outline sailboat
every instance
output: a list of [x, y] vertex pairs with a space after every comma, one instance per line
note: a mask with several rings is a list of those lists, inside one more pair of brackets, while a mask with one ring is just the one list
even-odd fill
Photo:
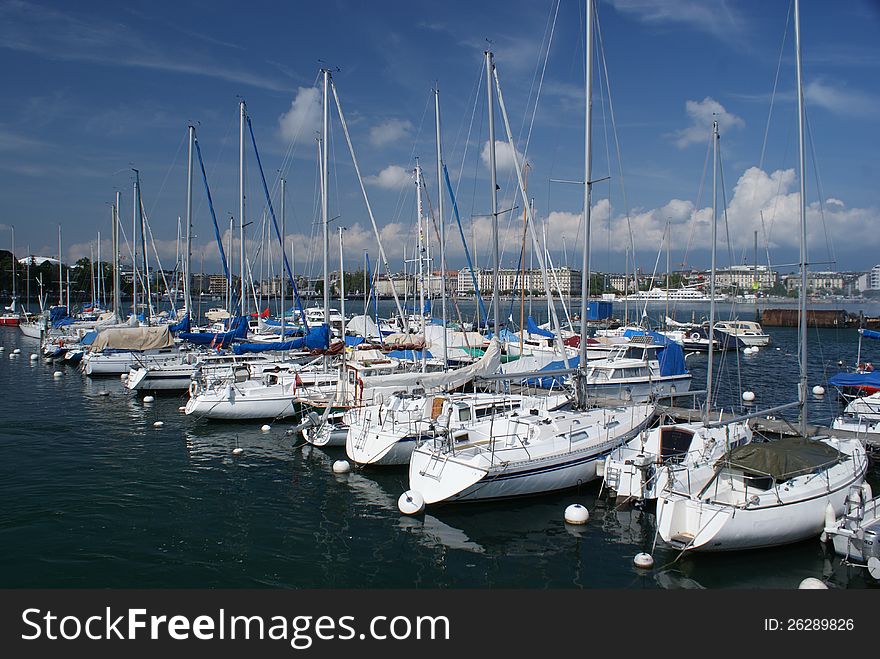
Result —
[[[646, 428], [655, 411], [654, 403], [622, 404], [616, 407], [590, 408], [585, 394], [586, 323], [581, 323], [580, 368], [575, 375], [576, 409], [560, 411], [532, 408], [507, 412], [492, 416], [417, 446], [410, 457], [409, 488], [419, 493], [428, 505], [442, 502], [488, 500], [543, 493], [571, 487], [594, 480], [608, 453]], [[586, 59], [587, 83], [586, 95], [584, 205], [585, 222], [582, 280], [582, 318], [586, 317], [586, 299], [589, 291], [590, 183], [591, 166], [590, 129], [591, 123], [593, 3], [587, 0]], [[522, 168], [515, 146], [492, 53], [488, 50], [485, 54], [488, 96], [490, 163], [494, 164], [493, 83], [511, 152], [520, 195], [526, 198]], [[534, 220], [527, 204], [527, 224], [534, 232]], [[495, 195], [494, 168], [490, 166], [493, 190]], [[543, 255], [539, 253], [542, 271], [546, 272]]]
[[12, 297], [11, 304], [5, 307], [5, 312], [0, 317], [0, 326], [19, 326], [21, 319], [21, 313], [17, 306], [16, 283], [16, 264], [14, 234], [14, 226], [11, 227], [12, 235], [12, 246], [11, 253], [12, 257], [11, 261], [12, 267]]
[[808, 437], [807, 432], [807, 336], [806, 292], [807, 288], [804, 115], [800, 38], [799, 1], [795, 0], [795, 31], [799, 120], [801, 258], [800, 321], [800, 375], [798, 405], [800, 409], [799, 435], [768, 442], [754, 442], [730, 449], [716, 464], [709, 480], [693, 489], [680, 482], [671, 483], [657, 498], [657, 524], [659, 536], [669, 545], [682, 551], [726, 551], [770, 547], [820, 536], [828, 521], [842, 514], [850, 489], [863, 483], [868, 464], [865, 448], [859, 439], [840, 439], [832, 436]]

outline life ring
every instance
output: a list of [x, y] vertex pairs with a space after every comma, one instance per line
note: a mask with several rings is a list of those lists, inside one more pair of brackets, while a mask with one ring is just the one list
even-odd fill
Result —
[[196, 380], [192, 380], [189, 387], [189, 393], [191, 398], [195, 398], [198, 394], [200, 389], [199, 382]]
[[702, 338], [699, 332], [693, 332], [692, 334], [691, 332], [690, 338], [693, 340], [698, 340]]

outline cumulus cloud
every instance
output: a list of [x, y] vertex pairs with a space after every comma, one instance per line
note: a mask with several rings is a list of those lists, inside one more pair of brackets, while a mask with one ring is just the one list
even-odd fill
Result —
[[382, 146], [399, 140], [407, 137], [413, 128], [411, 121], [392, 118], [374, 126], [370, 129], [369, 138], [370, 142], [375, 146]]
[[684, 148], [692, 144], [706, 144], [710, 138], [713, 120], [717, 119], [719, 126], [719, 131], [723, 134], [736, 127], [741, 127], [745, 125], [743, 119], [729, 112], [717, 101], [708, 96], [701, 101], [687, 100], [686, 105], [686, 113], [691, 122], [690, 126], [675, 132], [672, 135], [678, 148]]
[[807, 84], [804, 90], [805, 99], [811, 105], [821, 107], [834, 113], [845, 116], [873, 116], [877, 103], [877, 99], [871, 97], [863, 92], [836, 87], [818, 79]]
[[312, 87], [300, 87], [291, 103], [290, 109], [279, 117], [279, 127], [282, 138], [289, 142], [308, 143], [313, 141], [315, 132], [321, 130], [321, 99], [318, 88]]
[[[508, 142], [499, 140], [495, 140], [496, 162], [496, 169], [498, 173], [514, 172], [514, 151]], [[486, 167], [489, 167], [490, 160], [489, 148], [490, 144], [487, 140], [482, 147], [480, 156], [482, 161]], [[524, 154], [516, 149], [516, 157], [521, 167], [524, 166]]]
[[367, 184], [373, 185], [387, 189], [397, 189], [403, 187], [408, 184], [412, 183], [413, 179], [409, 171], [398, 165], [390, 165], [380, 171], [378, 175], [368, 176], [364, 179]]

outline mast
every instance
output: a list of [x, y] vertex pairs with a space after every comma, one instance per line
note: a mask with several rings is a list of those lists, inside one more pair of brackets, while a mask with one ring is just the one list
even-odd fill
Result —
[[[280, 188], [281, 200], [280, 204], [281, 220], [281, 248], [282, 266], [284, 258], [284, 249], [286, 238], [286, 179], [280, 178]], [[285, 303], [286, 283], [283, 271], [280, 277], [280, 297], [281, 319], [281, 342], [286, 341], [285, 326], [285, 315], [286, 317]]]
[[[417, 190], [417, 216], [418, 238], [418, 259], [419, 311], [420, 326], [423, 338], [425, 337], [425, 321], [424, 317], [425, 291], [424, 262], [425, 254], [425, 241], [426, 237], [424, 234], [422, 216], [423, 216], [421, 182], [421, 168], [416, 158], [415, 177], [415, 182]], [[423, 346], [421, 364], [422, 373], [426, 371], [425, 352], [426, 348]]]
[[97, 295], [96, 290], [95, 268], [94, 257], [94, 253], [95, 251], [90, 243], [90, 276], [91, 296], [93, 305], [96, 300]]
[[493, 72], [494, 68], [493, 53], [485, 50], [486, 66], [487, 99], [489, 150], [491, 194], [492, 229], [493, 259], [494, 278], [493, 287], [493, 336], [497, 337], [500, 330], [500, 298], [499, 293], [500, 283], [499, 278], [500, 258], [499, 251], [497, 185], [494, 117], [493, 94]]
[[137, 301], [138, 297], [137, 292], [138, 285], [137, 276], [137, 256], [138, 252], [137, 243], [137, 184], [133, 184], [132, 231], [131, 237], [132, 259], [132, 312], [135, 319], [135, 324], [137, 324]]
[[667, 220], [666, 233], [666, 305], [665, 316], [663, 325], [666, 329], [669, 316], [669, 307], [670, 259], [670, 230], [671, 228], [669, 219]]
[[193, 125], [189, 125], [188, 130], [189, 143], [188, 148], [187, 181], [186, 218], [186, 234], [184, 277], [184, 305], [188, 316], [192, 316], [191, 281], [192, 279], [191, 270], [192, 234], [191, 236], [192, 224], [192, 201], [193, 195], [192, 191], [193, 177], [193, 150], [195, 135], [195, 129]]
[[113, 310], [118, 323], [121, 319], [120, 282], [119, 267], [119, 216], [120, 200], [121, 194], [117, 190], [115, 204], [112, 209], [112, 219], [111, 234], [113, 266]]
[[798, 400], [800, 404], [800, 430], [802, 435], [806, 437], [807, 423], [807, 310], [806, 302], [807, 292], [807, 250], [805, 184], [805, 141], [804, 137], [805, 125], [800, 30], [799, 0], [795, 0], [795, 10], [794, 14], [797, 75], [798, 107], [800, 198], [799, 203], [801, 236], [800, 237], [800, 258], [801, 280], [799, 324], [800, 352], [800, 375]]
[[102, 292], [102, 287], [103, 273], [101, 265], [101, 239], [100, 230], [97, 233], [97, 270], [98, 274], [97, 285], [97, 293], [99, 306], [103, 307]]
[[[590, 292], [590, 244], [591, 222], [591, 169], [592, 165], [591, 142], [592, 107], [592, 89], [593, 85], [592, 66], [593, 15], [594, 8], [592, 0], [586, 0], [585, 75], [586, 94], [585, 99], [584, 182], [584, 236], [582, 264], [581, 318], [580, 345], [580, 358], [579, 365], [583, 374], [587, 363], [587, 322], [588, 299]], [[585, 386], [585, 378], [581, 378], [580, 385]], [[581, 394], [586, 394], [585, 387]]]
[[62, 233], [61, 226], [59, 223], [58, 236], [58, 243], [59, 265], [59, 306], [64, 306], [63, 287], [62, 257]]
[[239, 206], [240, 216], [239, 220], [240, 236], [240, 301], [239, 312], [241, 316], [246, 316], [245, 271], [245, 197], [244, 181], [245, 153], [244, 147], [246, 112], [246, 108], [244, 100], [240, 100], [240, 155], [239, 198]]
[[12, 255], [12, 303], [11, 305], [13, 314], [16, 312], [16, 264], [15, 249], [14, 230], [14, 226], [11, 225]]
[[440, 121], [439, 85], [435, 89], [435, 116], [436, 138], [437, 166], [438, 206], [440, 253], [440, 261], [441, 281], [440, 285], [441, 317], [443, 330], [441, 341], [443, 368], [447, 368], [447, 328], [446, 285], [447, 270], [446, 263], [444, 200], [442, 185], [442, 155]]
[[345, 296], [344, 273], [343, 237], [344, 228], [340, 226], [338, 230], [339, 256], [339, 264], [340, 268], [339, 275], [340, 311], [342, 318], [342, 337], [344, 342], [345, 332]]
[[713, 214], [712, 229], [710, 293], [709, 347], [707, 373], [707, 396], [705, 410], [703, 417], [704, 424], [708, 422], [710, 407], [711, 409], [713, 386], [713, 372], [715, 313], [716, 248], [717, 230], [717, 162], [719, 137], [717, 120], [714, 120], [712, 137], [713, 141]]
[[152, 307], [150, 276], [148, 265], [148, 257], [146, 243], [146, 232], [143, 214], [143, 209], [139, 179], [139, 171], [135, 169], [136, 178], [135, 187], [136, 191], [135, 200], [139, 220], [141, 239], [143, 275], [145, 279], [145, 292], [146, 300], [144, 317], [146, 325], [151, 325]]
[[[330, 301], [328, 277], [329, 267], [329, 243], [328, 192], [329, 183], [328, 168], [329, 115], [329, 95], [330, 73], [329, 69], [323, 69], [323, 99], [322, 103], [323, 123], [321, 145], [321, 206], [323, 233], [323, 284], [324, 321], [329, 327], [330, 317]], [[327, 360], [325, 356], [325, 369], [327, 365]]]

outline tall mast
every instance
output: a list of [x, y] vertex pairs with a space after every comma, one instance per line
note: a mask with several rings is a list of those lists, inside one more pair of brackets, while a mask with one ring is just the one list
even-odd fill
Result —
[[148, 326], [151, 324], [152, 308], [150, 273], [149, 272], [145, 224], [143, 214], [143, 209], [139, 179], [139, 171], [134, 169], [136, 176], [135, 188], [136, 188], [135, 200], [140, 227], [141, 241], [141, 253], [143, 273], [145, 280], [145, 297], [146, 301], [144, 314], [145, 322]]
[[666, 301], [665, 316], [663, 326], [667, 329], [667, 320], [669, 317], [669, 294], [670, 286], [669, 288], [670, 280], [670, 234], [671, 226], [669, 220], [667, 220], [666, 233]]
[[[321, 150], [321, 206], [323, 233], [323, 285], [324, 321], [329, 327], [330, 319], [330, 300], [328, 276], [329, 268], [329, 248], [328, 189], [329, 185], [328, 168], [329, 115], [329, 93], [330, 73], [329, 69], [323, 69], [323, 99], [322, 103], [323, 119]], [[325, 357], [325, 367], [327, 361]]]
[[14, 230], [14, 226], [11, 226], [12, 254], [12, 311], [16, 312], [16, 264], [15, 249]]
[[339, 283], [340, 305], [340, 312], [343, 319], [342, 336], [344, 341], [345, 313], [345, 296], [344, 273], [343, 237], [344, 228], [339, 225], [338, 230], [339, 256]]
[[187, 315], [191, 317], [193, 308], [192, 306], [191, 287], [192, 273], [191, 275], [192, 207], [192, 202], [193, 194], [192, 190], [193, 180], [193, 150], [195, 135], [195, 129], [193, 125], [189, 125], [188, 130], [189, 141], [188, 148], [187, 181], [186, 218], [186, 237], [184, 275], [184, 303]]
[[113, 268], [113, 311], [116, 316], [116, 323], [121, 320], [120, 286], [119, 265], [119, 211], [121, 198], [121, 194], [117, 190], [115, 203], [112, 209], [112, 218], [111, 233]]
[[131, 243], [132, 249], [132, 312], [135, 319], [135, 324], [137, 324], [137, 317], [138, 297], [137, 290], [138, 286], [137, 273], [137, 257], [138, 253], [137, 240], [137, 225], [138, 207], [137, 184], [133, 184], [133, 207]]
[[800, 193], [799, 205], [801, 230], [800, 251], [801, 282], [799, 324], [800, 350], [800, 376], [799, 389], [800, 415], [800, 428], [802, 436], [806, 436], [807, 424], [807, 310], [806, 302], [807, 292], [807, 250], [805, 186], [805, 141], [804, 137], [805, 125], [800, 32], [799, 0], [795, 0], [795, 32], [798, 102], [799, 154]]
[[[281, 178], [280, 183], [280, 188], [281, 200], [280, 204], [281, 220], [281, 247], [282, 269], [285, 255], [286, 227], [286, 179]], [[283, 271], [282, 272], [280, 278], [280, 298], [281, 320], [281, 342], [286, 341], [285, 326], [285, 315], [286, 317], [285, 303], [286, 283]]]
[[493, 94], [493, 72], [494, 68], [493, 53], [485, 50], [486, 68], [488, 125], [489, 137], [489, 158], [491, 190], [492, 232], [494, 277], [493, 290], [493, 336], [498, 336], [500, 329], [500, 301], [499, 292], [500, 284], [499, 277], [500, 259], [499, 252], [497, 186]]
[[715, 314], [716, 249], [717, 231], [717, 161], [719, 140], [718, 123], [716, 119], [713, 123], [713, 214], [712, 218], [710, 300], [709, 343], [707, 374], [707, 397], [703, 421], [707, 423], [712, 402], [713, 382], [713, 373]]
[[98, 277], [97, 281], [98, 301], [99, 305], [103, 306], [102, 291], [103, 271], [101, 265], [101, 239], [100, 230], [97, 233], [97, 267]]
[[440, 251], [440, 262], [441, 280], [440, 284], [441, 316], [443, 329], [441, 343], [443, 366], [445, 370], [447, 363], [447, 329], [446, 284], [447, 269], [446, 262], [444, 199], [442, 184], [442, 155], [440, 121], [439, 85], [435, 89], [435, 116], [436, 138], [437, 166], [438, 204]]
[[64, 306], [63, 287], [62, 257], [62, 233], [61, 226], [59, 223], [58, 234], [59, 274], [59, 306]]
[[[418, 313], [419, 317], [422, 335], [425, 336], [425, 322], [424, 315], [425, 295], [424, 297], [425, 287], [424, 266], [423, 262], [425, 258], [425, 242], [426, 236], [424, 235], [422, 218], [423, 214], [422, 201], [421, 178], [421, 169], [417, 158], [415, 170], [415, 183], [417, 190], [417, 216], [418, 238], [418, 252], [417, 256], [418, 268], [419, 304], [419, 309]], [[425, 353], [426, 348], [423, 347], [421, 363], [422, 372], [426, 370]]]
[[590, 291], [590, 244], [591, 222], [591, 169], [592, 165], [591, 142], [592, 107], [592, 89], [593, 85], [592, 66], [593, 16], [593, 0], [586, 0], [585, 75], [586, 94], [585, 99], [584, 182], [584, 237], [582, 263], [581, 319], [580, 354], [580, 367], [585, 369], [587, 362], [587, 321], [588, 299]]
[[245, 164], [245, 132], [246, 110], [245, 102], [241, 99], [240, 104], [240, 165], [239, 188], [239, 206], [240, 216], [239, 220], [240, 236], [240, 303], [239, 312], [241, 316], [246, 316], [245, 272], [245, 187], [244, 178], [245, 174], [244, 170]]

